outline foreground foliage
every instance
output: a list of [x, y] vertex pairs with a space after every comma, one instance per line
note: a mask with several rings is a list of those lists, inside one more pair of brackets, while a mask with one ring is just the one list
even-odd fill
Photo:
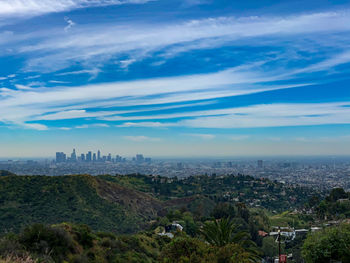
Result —
[[18, 235], [12, 234], [2, 237], [0, 241], [0, 254], [3, 257], [2, 262], [20, 262], [35, 263], [44, 262], [48, 263], [53, 262], [64, 263], [62, 262], [77, 263], [83, 262], [100, 263], [145, 263], [160, 262], [164, 263], [175, 262], [213, 262], [211, 263], [220, 262], [256, 262], [256, 257], [252, 257], [252, 253], [238, 244], [231, 242], [219, 248], [205, 243], [203, 239], [190, 237], [184, 233], [177, 233], [175, 238], [172, 240], [167, 237], [160, 236], [151, 232], [147, 232], [134, 235], [115, 235], [111, 233], [97, 232], [93, 232], [87, 225], [74, 225], [65, 223], [63, 224], [48, 226], [50, 225], [37, 224], [27, 227]]
[[307, 263], [327, 263], [332, 261], [340, 261], [344, 263], [350, 263], [350, 224], [344, 224], [337, 227], [327, 228], [321, 231], [310, 234], [305, 241], [302, 252]]

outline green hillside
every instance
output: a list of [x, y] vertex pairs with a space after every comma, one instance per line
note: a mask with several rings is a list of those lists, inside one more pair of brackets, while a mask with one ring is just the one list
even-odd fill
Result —
[[0, 179], [0, 232], [13, 230], [17, 231], [24, 226], [33, 223], [38, 222], [51, 224], [63, 222], [67, 221], [87, 224], [94, 229], [106, 230], [121, 233], [135, 232], [143, 228], [143, 225], [150, 219], [156, 216], [161, 207], [160, 202], [153, 198], [143, 193], [130, 189], [87, 175], [81, 175], [77, 176], [63, 176], [59, 177], [41, 176], [2, 176]]
[[[313, 226], [320, 226], [320, 232], [297, 235], [295, 240], [282, 246], [282, 250], [287, 254], [293, 253], [293, 258], [288, 261], [294, 263], [302, 262], [302, 257], [311, 263], [327, 262], [331, 259], [342, 260], [348, 257], [349, 235], [349, 200], [350, 194], [339, 188], [335, 188], [326, 195], [306, 188], [278, 183], [269, 180], [240, 175], [190, 177], [183, 180], [155, 176], [135, 175], [100, 176], [78, 175], [52, 177], [48, 176], [26, 176], [6, 175], [0, 176], [0, 263], [36, 263], [43, 262], [74, 263], [83, 262], [90, 263], [143, 262], [156, 263], [221, 262], [236, 263], [261, 262], [260, 258], [272, 261], [278, 252], [274, 237], [260, 235], [273, 231], [274, 226], [286, 226], [309, 229]], [[182, 225], [182, 230], [168, 228], [174, 223]], [[163, 235], [165, 231], [172, 231], [173, 239]], [[337, 246], [330, 246], [336, 241]]]
[[20, 176], [9, 175], [0, 177], [0, 232], [13, 231], [18, 231], [25, 226], [37, 222], [51, 224], [65, 222], [84, 223], [96, 230], [111, 231], [117, 233], [134, 233], [145, 228], [150, 221], [166, 214], [168, 210], [180, 209], [190, 211], [198, 218], [210, 216], [216, 204], [223, 202], [244, 203], [250, 207], [264, 208], [271, 211], [292, 209], [304, 205], [312, 195], [319, 194], [304, 188], [288, 186], [264, 179], [258, 179], [247, 176], [240, 176], [210, 177], [206, 176], [190, 177], [183, 180], [141, 175], [113, 176], [100, 176], [78, 175], [53, 177], [49, 176]]

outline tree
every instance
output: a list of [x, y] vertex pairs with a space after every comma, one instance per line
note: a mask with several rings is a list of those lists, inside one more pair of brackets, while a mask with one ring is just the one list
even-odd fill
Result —
[[231, 205], [226, 203], [218, 203], [214, 208], [211, 214], [215, 219], [226, 218], [233, 218], [235, 215], [235, 211], [234, 206]]
[[27, 251], [38, 254], [49, 256], [56, 262], [61, 262], [69, 253], [74, 251], [74, 243], [72, 239], [69, 235], [64, 229], [57, 227], [53, 227], [41, 224], [35, 224], [25, 228], [23, 232], [19, 235], [19, 242], [25, 247]]
[[168, 245], [163, 248], [161, 255], [161, 262], [172, 263], [185, 263], [189, 262], [193, 263], [212, 262], [212, 261], [207, 260], [209, 247], [205, 243], [198, 239], [194, 238], [190, 238], [185, 236], [181, 236], [172, 240]]
[[345, 192], [343, 188], [333, 188], [331, 192], [327, 198], [326, 196], [326, 200], [332, 202], [334, 202], [340, 199], [344, 198], [348, 198], [348, 194]]
[[343, 263], [350, 263], [350, 224], [345, 224], [340, 226], [327, 228], [321, 231], [309, 234], [303, 245], [302, 254], [305, 259], [306, 263], [327, 263], [333, 260], [337, 260]]
[[221, 219], [206, 223], [202, 229], [202, 233], [206, 241], [210, 244], [214, 246], [221, 247], [231, 243], [243, 244], [249, 241], [250, 235], [246, 232], [241, 231], [237, 232], [236, 227], [229, 218], [223, 218]]

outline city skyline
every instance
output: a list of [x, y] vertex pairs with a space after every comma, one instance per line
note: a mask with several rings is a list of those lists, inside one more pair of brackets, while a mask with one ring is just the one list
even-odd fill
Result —
[[47, 0], [20, 1], [0, 0], [0, 133], [0, 158], [23, 158], [52, 156], [52, 149], [67, 152], [73, 145], [85, 152], [91, 149], [103, 148], [108, 152], [118, 151], [128, 157], [140, 152], [152, 157], [261, 156], [285, 156], [350, 155], [350, 79], [349, 75], [350, 53], [347, 49], [350, 45], [350, 3], [346, 1], [293, 1], [273, 2], [267, 0], [257, 1], [167, 0], [123, 0], [97, 1], [77, 0], [52, 2]]

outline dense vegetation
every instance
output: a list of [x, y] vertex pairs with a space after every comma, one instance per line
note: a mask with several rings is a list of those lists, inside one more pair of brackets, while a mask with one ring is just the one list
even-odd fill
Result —
[[168, 262], [209, 262], [248, 262], [257, 262], [258, 258], [257, 252], [239, 243], [228, 242], [221, 245], [212, 245], [205, 243], [201, 238], [193, 238], [179, 232], [174, 239], [172, 239], [149, 232], [126, 236], [126, 235], [117, 236], [111, 233], [97, 232], [93, 232], [85, 225], [74, 225], [66, 223], [52, 226], [37, 224], [27, 227], [17, 235], [12, 234], [3, 237], [0, 241], [0, 252], [6, 262], [91, 262], [102, 263], [113, 262], [117, 263]]
[[317, 213], [320, 218], [331, 219], [339, 219], [350, 218], [350, 193], [345, 192], [342, 188], [334, 188], [327, 197], [318, 204], [317, 205], [315, 209], [316, 209]]
[[[158, 206], [158, 202], [145, 194], [141, 194], [132, 190], [112, 185], [91, 176], [64, 176], [60, 177], [40, 176], [2, 176], [0, 179], [0, 232], [11, 231], [18, 231], [24, 226], [38, 222], [52, 224], [66, 221], [87, 224], [93, 228], [121, 233], [130, 232], [135, 232], [141, 229], [143, 224], [150, 218], [154, 217]], [[117, 193], [121, 200], [110, 201], [113, 197], [113, 193]], [[137, 208], [141, 206], [142, 214]]]
[[238, 176], [229, 175], [223, 176], [191, 176], [180, 180], [176, 178], [157, 177], [135, 174], [131, 175], [101, 176], [99, 177], [143, 192], [150, 193], [163, 200], [178, 198], [182, 198], [197, 195], [205, 196], [216, 202], [224, 202], [229, 201], [244, 202], [252, 206], [261, 207], [272, 210], [281, 211], [301, 207], [313, 196], [320, 198], [323, 194], [312, 189], [289, 184], [283, 184], [263, 178], [255, 178], [251, 176], [238, 175]]
[[168, 209], [186, 209], [190, 211], [197, 217], [208, 217], [216, 204], [225, 202], [236, 203], [244, 203], [249, 206], [258, 207], [279, 211], [300, 207], [313, 195], [321, 196], [304, 188], [285, 185], [264, 179], [257, 179], [247, 176], [239, 176], [211, 177], [207, 176], [191, 177], [181, 180], [140, 175], [118, 176], [98, 176], [79, 175], [58, 177], [42, 176], [0, 176], [0, 232], [9, 231], [16, 231], [29, 224], [38, 222], [52, 224], [64, 221], [87, 224], [94, 229], [122, 233], [132, 233], [143, 229], [148, 222], [160, 215], [164, 215]]
[[16, 175], [8, 171], [4, 170], [0, 170], [0, 176], [13, 176]]
[[303, 253], [306, 263], [326, 263], [334, 261], [345, 263], [350, 263], [350, 224], [345, 224], [338, 227], [328, 228], [324, 229], [321, 231], [310, 234], [305, 241], [303, 247]]
[[[293, 258], [287, 262], [302, 262], [302, 257], [307, 263], [327, 262], [331, 259], [346, 261], [350, 245], [350, 235], [349, 226], [346, 222], [349, 217], [349, 194], [342, 189], [334, 189], [327, 195], [304, 188], [246, 176], [208, 176], [192, 177], [184, 179], [157, 177], [140, 175], [116, 176], [99, 176], [95, 177], [86, 175], [53, 177], [2, 175], [0, 179], [0, 229], [3, 234], [0, 240], [0, 262], [75, 262], [159, 262], [163, 263], [178, 262], [259, 262], [262, 257], [268, 262], [272, 262], [278, 251], [274, 237], [264, 235], [274, 229], [273, 226], [288, 226], [298, 228], [308, 228], [317, 225], [324, 229], [318, 232], [297, 235], [295, 239], [282, 245], [282, 253], [293, 253]], [[184, 230], [175, 229], [168, 230], [172, 223], [180, 224]], [[334, 220], [335, 226], [325, 228], [328, 219]], [[173, 236], [169, 237], [169, 230]]]

